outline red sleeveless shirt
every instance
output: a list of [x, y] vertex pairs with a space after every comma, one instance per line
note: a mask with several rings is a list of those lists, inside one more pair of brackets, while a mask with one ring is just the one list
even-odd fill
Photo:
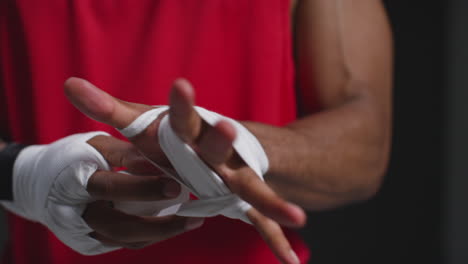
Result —
[[[0, 120], [7, 123], [14, 140], [31, 144], [48, 143], [73, 133], [97, 130], [104, 130], [116, 135], [115, 130], [87, 118], [76, 110], [66, 99], [62, 90], [63, 83], [70, 75], [85, 78], [115, 96], [124, 100], [153, 105], [167, 104], [169, 89], [174, 78], [184, 77], [191, 81], [196, 91], [198, 105], [239, 120], [250, 120], [279, 125], [292, 121], [296, 117], [289, 8], [289, 0], [80, 0], [5, 0], [0, 2]], [[5, 257], [5, 263], [26, 264], [34, 263], [63, 264], [85, 263], [89, 264], [166, 263], [278, 263], [255, 229], [248, 225], [222, 217], [209, 218], [202, 228], [137, 251], [125, 249], [98, 256], [82, 256], [69, 249], [54, 237], [44, 226], [10, 215], [10, 237]], [[303, 263], [309, 258], [309, 251], [295, 233], [287, 231], [288, 237]]]

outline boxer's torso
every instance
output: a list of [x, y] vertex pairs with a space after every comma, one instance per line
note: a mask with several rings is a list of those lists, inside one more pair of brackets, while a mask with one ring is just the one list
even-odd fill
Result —
[[[15, 140], [30, 143], [47, 143], [73, 133], [96, 130], [105, 130], [117, 134], [110, 128], [88, 119], [70, 105], [63, 94], [62, 87], [64, 80], [71, 76], [86, 78], [111, 94], [125, 100], [155, 105], [166, 104], [171, 83], [176, 77], [185, 77], [193, 83], [197, 94], [196, 104], [236, 119], [256, 121], [280, 125], [295, 119], [295, 102], [289, 8], [289, 0], [156, 0], [131, 1], [127, 0], [86, 0], [74, 1], [52, 0], [44, 1], [22, 0], [5, 0], [0, 3], [0, 97], [1, 121], [9, 123], [9, 130]], [[38, 263], [197, 263], [276, 263], [275, 258], [255, 230], [246, 224], [220, 217], [210, 219], [200, 229], [138, 251], [123, 250], [100, 256], [84, 257], [68, 249], [42, 226], [11, 216], [9, 257], [17, 264]], [[308, 258], [308, 250], [296, 235], [289, 232], [290, 240], [302, 260]]]

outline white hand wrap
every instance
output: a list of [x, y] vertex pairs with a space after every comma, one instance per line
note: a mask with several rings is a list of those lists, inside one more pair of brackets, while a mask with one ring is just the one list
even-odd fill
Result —
[[[25, 218], [44, 224], [64, 243], [79, 253], [86, 255], [95, 255], [118, 249], [118, 247], [106, 246], [87, 235], [93, 231], [81, 217], [88, 203], [93, 201], [86, 189], [89, 178], [97, 169], [106, 170], [110, 168], [103, 156], [86, 141], [98, 135], [109, 135], [102, 131], [69, 136], [48, 145], [35, 145], [23, 149], [15, 161], [13, 172], [13, 202], [1, 202], [7, 209]], [[160, 168], [169, 176], [178, 181], [186, 187], [177, 198], [156, 202], [120, 202], [115, 204], [116, 208], [132, 214], [161, 216], [173, 214], [195, 217], [208, 217], [220, 214], [250, 223], [245, 214], [251, 206], [229, 191], [220, 177], [205, 164], [190, 147], [179, 139], [170, 126], [168, 116], [162, 119], [159, 129], [159, 140], [163, 150], [176, 170], [178, 175], [172, 175], [168, 170]], [[268, 159], [259, 142], [249, 131], [240, 124], [233, 120], [197, 106], [198, 113], [208, 124], [213, 125], [222, 119], [227, 120], [233, 124], [237, 131], [237, 137], [233, 145], [238, 154], [255, 172], [261, 178], [268, 169]], [[162, 107], [145, 112], [129, 126], [121, 131], [124, 136], [131, 137], [136, 136], [149, 126], [168, 107]], [[200, 200], [189, 201], [189, 192], [195, 194]]]
[[[166, 169], [159, 167], [167, 174], [185, 186], [190, 191], [200, 199], [193, 201], [187, 201], [180, 205], [173, 203], [172, 211], [176, 208], [176, 214], [181, 216], [202, 217], [209, 217], [221, 214], [228, 217], [242, 220], [247, 223], [250, 223], [245, 213], [251, 206], [229, 190], [226, 186], [221, 178], [202, 161], [190, 146], [181, 141], [179, 137], [173, 131], [169, 123], [169, 117], [167, 114], [161, 121], [158, 134], [161, 147], [164, 152], [177, 172], [177, 175], [173, 175]], [[268, 159], [263, 149], [257, 139], [244, 127], [239, 123], [231, 119], [197, 106], [196, 110], [202, 119], [210, 125], [214, 125], [222, 119], [226, 120], [233, 124], [237, 132], [237, 136], [233, 146], [236, 151], [246, 163], [263, 180], [262, 176], [268, 169]], [[160, 114], [169, 108], [165, 106], [145, 112], [126, 128], [119, 131], [126, 137], [132, 137], [137, 135], [149, 126]], [[161, 204], [157, 202], [145, 204], [145, 211], [151, 211], [152, 206], [155, 213], [161, 211]], [[118, 208], [131, 207], [127, 206], [117, 205]]]
[[81, 217], [88, 202], [93, 201], [86, 190], [89, 177], [98, 169], [105, 170], [110, 169], [106, 161], [100, 153], [86, 142], [97, 135], [109, 135], [103, 132], [92, 132], [90, 133], [78, 134], [67, 137], [48, 145], [36, 145], [25, 148], [20, 153], [15, 162], [13, 172], [13, 202], [1, 202], [7, 209], [25, 218], [42, 223], [46, 226], [64, 243], [82, 254], [93, 255], [102, 253], [117, 249], [116, 247], [105, 246], [98, 241], [88, 236], [92, 230]]

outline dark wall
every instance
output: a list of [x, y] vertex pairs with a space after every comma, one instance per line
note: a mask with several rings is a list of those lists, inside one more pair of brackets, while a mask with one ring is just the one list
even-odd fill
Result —
[[389, 171], [381, 190], [375, 198], [367, 202], [346, 207], [336, 211], [310, 214], [307, 229], [302, 232], [312, 249], [312, 263], [343, 263], [354, 264], [377, 263], [381, 264], [420, 263], [442, 263], [441, 240], [441, 209], [443, 162], [443, 148], [444, 94], [442, 88], [444, 84], [444, 17], [446, 5], [445, 1], [406, 1], [390, 0], [386, 2], [394, 32], [396, 56], [395, 74], [393, 147]]
[[468, 264], [468, 29], [468, 0], [450, 0], [447, 20], [448, 24], [447, 33], [446, 58], [446, 87], [447, 95], [445, 99], [446, 105], [445, 127], [447, 131], [445, 135], [445, 169], [444, 177], [447, 183], [445, 187], [446, 193], [443, 206], [444, 224], [443, 224], [445, 263], [450, 264]]

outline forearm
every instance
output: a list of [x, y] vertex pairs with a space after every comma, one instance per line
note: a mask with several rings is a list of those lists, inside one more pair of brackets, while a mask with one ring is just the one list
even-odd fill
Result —
[[260, 140], [270, 160], [270, 167], [266, 180], [278, 193], [306, 208], [316, 210], [331, 208], [353, 201], [365, 199], [375, 193], [378, 188], [387, 164], [390, 141], [390, 123], [387, 118], [382, 118], [382, 114], [374, 111], [372, 99], [363, 96], [354, 98], [335, 108], [298, 120], [283, 128], [269, 126], [257, 123], [244, 123]]
[[[271, 161], [270, 170], [266, 179], [273, 188], [287, 198], [308, 209], [317, 210], [331, 208], [347, 203], [368, 198], [374, 194], [379, 186], [386, 167], [389, 154], [391, 131], [392, 44], [391, 33], [381, 1], [373, 0], [303, 0], [298, 2], [295, 19], [297, 67], [300, 95], [307, 116], [283, 128], [275, 128], [251, 123], [246, 126], [259, 137]], [[310, 105], [318, 105], [321, 111], [313, 114]]]

